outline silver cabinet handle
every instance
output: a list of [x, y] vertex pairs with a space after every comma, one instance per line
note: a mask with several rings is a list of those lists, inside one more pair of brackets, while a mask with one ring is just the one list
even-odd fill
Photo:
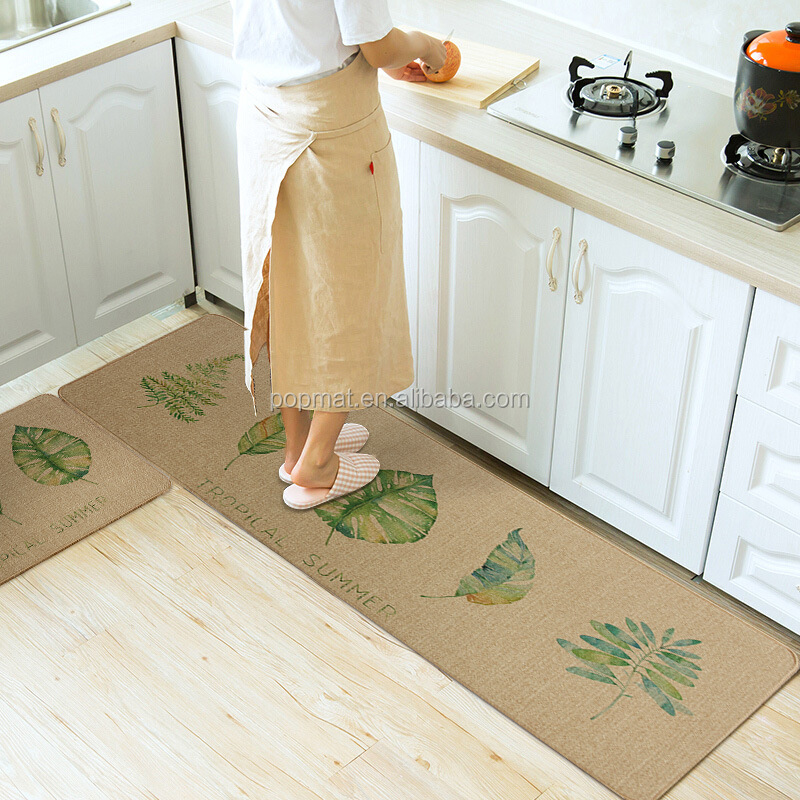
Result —
[[546, 263], [546, 267], [549, 278], [548, 284], [550, 291], [556, 291], [557, 287], [557, 281], [553, 273], [553, 260], [556, 247], [561, 237], [561, 231], [559, 227], [554, 227], [552, 234], [552, 241], [548, 253]]
[[575, 291], [574, 296], [575, 302], [579, 304], [583, 302], [583, 294], [579, 287], [580, 267], [588, 248], [588, 242], [584, 239], [579, 240], [579, 251], [573, 269], [573, 283]]
[[38, 153], [38, 159], [36, 165], [36, 172], [37, 176], [42, 176], [44, 172], [43, 162], [44, 154], [44, 148], [43, 143], [38, 133], [36, 120], [34, 117], [30, 117], [28, 123], [35, 139]]
[[58, 162], [61, 167], [65, 166], [66, 162], [65, 152], [66, 150], [66, 137], [60, 120], [59, 111], [55, 108], [51, 108], [51, 115], [56, 126], [59, 139], [59, 153]]

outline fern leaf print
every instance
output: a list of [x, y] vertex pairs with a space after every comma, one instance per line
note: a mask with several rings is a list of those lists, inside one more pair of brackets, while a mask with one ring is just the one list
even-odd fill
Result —
[[622, 699], [633, 697], [629, 692], [635, 688], [644, 692], [659, 708], [672, 717], [681, 714], [692, 716], [692, 712], [682, 702], [686, 687], [693, 688], [703, 670], [697, 662], [702, 658], [693, 648], [702, 643], [697, 639], [674, 639], [674, 627], [667, 630], [658, 638], [646, 623], [625, 618], [626, 629], [594, 620], [589, 622], [599, 636], [581, 635], [582, 644], [576, 644], [564, 639], [557, 639], [558, 644], [570, 653], [580, 662], [580, 666], [573, 665], [566, 668], [568, 672], [595, 682], [614, 686], [619, 690], [610, 703], [590, 718], [594, 720], [606, 713]]
[[205, 407], [218, 405], [217, 401], [225, 399], [223, 381], [227, 378], [231, 362], [245, 357], [240, 352], [225, 356], [221, 356], [202, 362], [185, 365], [185, 375], [163, 371], [157, 376], [149, 375], [141, 378], [140, 385], [149, 402], [137, 408], [150, 408], [162, 405], [171, 416], [186, 423], [195, 422], [206, 413]]

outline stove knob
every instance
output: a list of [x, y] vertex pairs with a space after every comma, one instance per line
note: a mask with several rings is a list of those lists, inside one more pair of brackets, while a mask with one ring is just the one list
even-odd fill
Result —
[[669, 140], [662, 140], [657, 143], [655, 153], [657, 161], [664, 163], [671, 163], [674, 157], [676, 148], [674, 142]]
[[621, 147], [634, 147], [638, 138], [638, 129], [632, 126], [624, 126], [619, 129], [618, 138], [618, 142]]

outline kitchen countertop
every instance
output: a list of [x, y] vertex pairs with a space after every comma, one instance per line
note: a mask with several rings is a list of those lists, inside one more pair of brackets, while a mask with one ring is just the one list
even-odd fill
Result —
[[[629, 231], [800, 305], [800, 223], [782, 232], [773, 231], [493, 117], [485, 111], [412, 93], [380, 72], [383, 104], [391, 126]], [[175, 36], [230, 57], [232, 40], [230, 4], [216, 0], [131, 0], [133, 5], [0, 54], [0, 101], [30, 91], [52, 81]], [[395, 23], [442, 31], [442, 35], [454, 27], [454, 41], [460, 37], [540, 57], [542, 66], [529, 80], [537, 82], [566, 71], [571, 55], [596, 56], [606, 52], [624, 56], [628, 46], [497, 0], [389, 0]], [[677, 80], [689, 81], [731, 96], [732, 83], [637, 48], [633, 56], [636, 73], [656, 68], [672, 69]]]

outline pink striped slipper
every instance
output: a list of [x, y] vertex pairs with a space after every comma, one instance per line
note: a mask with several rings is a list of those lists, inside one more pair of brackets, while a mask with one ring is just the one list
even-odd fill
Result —
[[380, 466], [379, 460], [371, 455], [360, 453], [337, 453], [339, 460], [338, 471], [333, 486], [329, 488], [308, 488], [293, 484], [287, 487], [283, 493], [284, 501], [289, 507], [300, 510], [308, 509], [352, 492], [363, 487], [372, 481], [378, 473]]
[[[334, 452], [338, 453], [343, 452], [347, 453], [356, 452], [361, 449], [369, 438], [369, 432], [365, 426], [355, 423], [345, 423], [336, 441], [334, 448]], [[292, 483], [290, 474], [285, 468], [285, 464], [281, 464], [279, 468], [279, 476], [282, 481], [288, 484]]]

